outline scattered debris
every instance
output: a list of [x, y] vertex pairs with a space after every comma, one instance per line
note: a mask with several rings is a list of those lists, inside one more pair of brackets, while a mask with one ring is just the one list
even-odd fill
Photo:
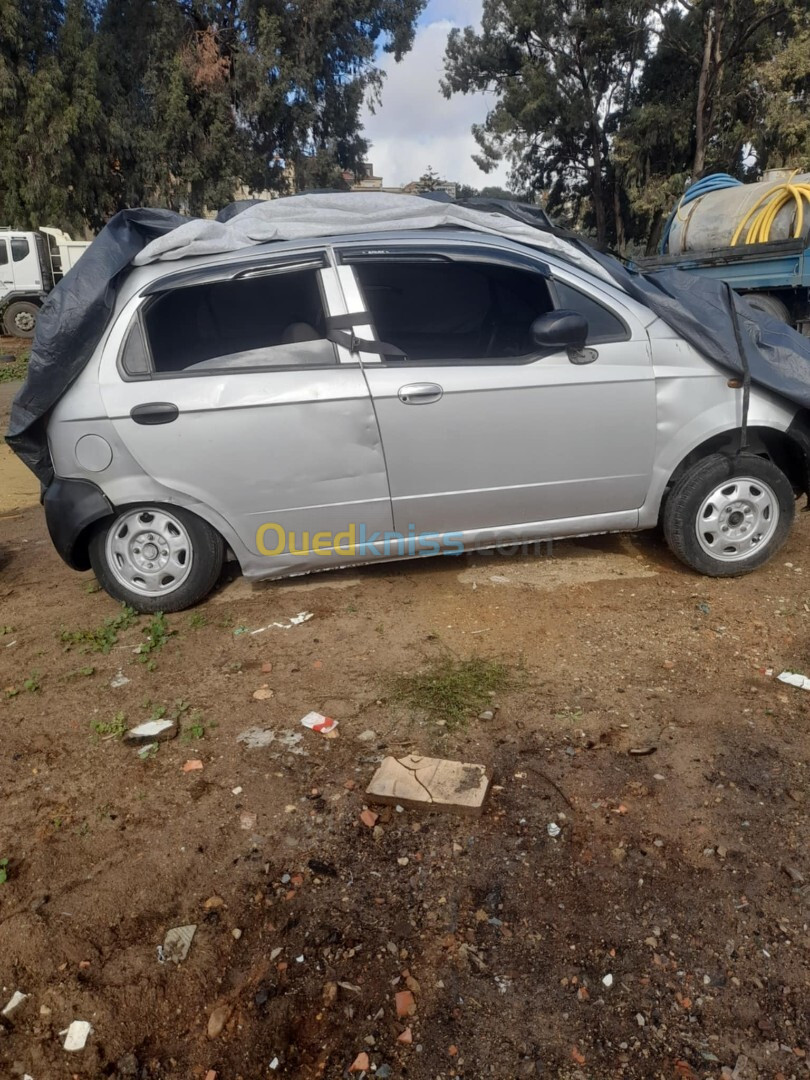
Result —
[[810, 690], [810, 678], [800, 674], [787, 671], [784, 671], [777, 676], [778, 680], [789, 685], [806, 690]]
[[372, 729], [367, 729], [357, 736], [357, 740], [363, 742], [370, 742], [375, 741], [378, 737], [377, 732]]
[[634, 747], [629, 749], [629, 754], [633, 756], [649, 756], [657, 751], [657, 746], [653, 745], [646, 745], [648, 746]]
[[547, 831], [548, 835], [552, 838], [556, 838], [560, 836], [562, 830], [560, 826], [554, 822], [550, 822], [547, 826]]
[[305, 611], [289, 618], [286, 622], [273, 622], [263, 627], [248, 632], [250, 636], [262, 633], [271, 628], [276, 628], [288, 630], [295, 626], [300, 625], [308, 621], [314, 617], [314, 613]]
[[412, 1044], [413, 1040], [412, 1030], [410, 1026], [405, 1028], [403, 1032], [397, 1037], [397, 1041], [402, 1044], [408, 1045]]
[[130, 679], [123, 675], [122, 669], [119, 669], [115, 677], [111, 680], [110, 685], [111, 688], [116, 689], [120, 688], [130, 683]]
[[364, 1072], [369, 1071], [370, 1067], [370, 1062], [368, 1054], [362, 1051], [357, 1057], [349, 1069], [349, 1073]]
[[398, 804], [417, 809], [443, 810], [478, 816], [481, 812], [491, 781], [485, 766], [411, 754], [404, 758], [386, 757], [372, 779], [366, 791], [370, 801], [390, 805]]
[[172, 928], [166, 933], [161, 953], [162, 957], [161, 962], [172, 962], [178, 964], [182, 962], [187, 956], [195, 933], [197, 928], [196, 923]]
[[369, 828], [374, 828], [380, 816], [370, 809], [364, 809], [360, 815], [360, 821]]
[[320, 734], [329, 735], [337, 728], [338, 722], [331, 718], [316, 712], [310, 712], [300, 720], [301, 725]]
[[261, 687], [254, 691], [252, 696], [256, 700], [270, 700], [274, 695], [274, 691], [267, 684], [263, 684]]
[[137, 755], [141, 760], [146, 760], [158, 753], [158, 742], [151, 742], [142, 747], [138, 750]]
[[614, 980], [613, 974], [608, 973], [601, 980], [603, 984], [606, 988], [612, 987]]
[[301, 732], [285, 732], [280, 734], [270, 729], [250, 728], [237, 735], [237, 742], [243, 743], [248, 749], [259, 749], [267, 747], [272, 743], [277, 743], [284, 749], [291, 753], [304, 756], [308, 753], [304, 748], [297, 745], [305, 738]]
[[208, 898], [204, 903], [204, 909], [207, 911], [218, 909], [225, 906], [225, 902], [223, 898], [215, 894]]
[[139, 744], [167, 741], [177, 737], [178, 729], [174, 721], [167, 719], [157, 719], [144, 722], [125, 732], [123, 736], [123, 742], [130, 744]]
[[201, 770], [204, 768], [203, 762], [197, 759], [193, 759], [185, 762], [181, 769], [185, 773]]
[[90, 1023], [86, 1021], [76, 1020], [70, 1023], [68, 1028], [58, 1033], [60, 1037], [65, 1036], [63, 1046], [66, 1051], [74, 1052], [83, 1050], [89, 1036], [92, 1031], [92, 1027]]
[[29, 996], [21, 991], [15, 991], [10, 999], [0, 1013], [1, 1017], [9, 1018]]
[[280, 1066], [280, 1060], [276, 1055], [270, 1062], [268, 1068], [273, 1071], [277, 1071]]
[[242, 811], [240, 814], [240, 827], [244, 830], [249, 831], [255, 829], [257, 822], [257, 814], [249, 811]]

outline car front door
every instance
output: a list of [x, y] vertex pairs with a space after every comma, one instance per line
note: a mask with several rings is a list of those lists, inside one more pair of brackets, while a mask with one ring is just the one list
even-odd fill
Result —
[[[442, 250], [343, 248], [341, 261], [353, 270], [368, 317], [381, 341], [399, 348], [403, 355], [364, 356], [364, 371], [371, 390], [385, 450], [396, 528], [400, 533], [475, 532], [516, 526], [516, 533], [531, 534], [530, 523], [569, 522], [562, 532], [589, 518], [589, 527], [633, 527], [649, 486], [655, 442], [655, 394], [648, 339], [643, 323], [625, 306], [591, 284], [561, 270], [556, 280], [540, 262], [463, 245]], [[529, 330], [534, 318], [555, 309], [573, 307], [576, 301], [592, 324], [587, 350], [540, 352]]]
[[[154, 294], [134, 298], [120, 319], [102, 357], [100, 377], [103, 400], [124, 445], [143, 471], [166, 497], [209, 508], [212, 523], [226, 522], [246, 548], [249, 573], [296, 572], [352, 560], [363, 527], [370, 532], [391, 530], [392, 516], [383, 452], [369, 391], [358, 360], [326, 338], [328, 317], [345, 314], [341, 292], [326, 253], [321, 250], [284, 263], [253, 264], [223, 280], [194, 281], [194, 274], [158, 285]], [[107, 491], [114, 501], [141, 501], [143, 483], [138, 472]]]

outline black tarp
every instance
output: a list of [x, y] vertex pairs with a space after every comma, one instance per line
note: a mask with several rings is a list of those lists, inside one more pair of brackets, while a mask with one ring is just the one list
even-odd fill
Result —
[[[555, 236], [554, 253], [560, 257], [559, 239], [567, 241], [574, 257], [583, 253], [597, 263], [629, 295], [651, 309], [708, 359], [806, 408], [810, 408], [810, 341], [779, 321], [752, 308], [721, 281], [676, 270], [664, 270], [646, 274], [626, 269], [619, 261], [550, 224], [542, 211], [515, 203], [488, 200], [483, 204], [460, 204], [486, 215], [496, 212], [526, 226], [524, 242], [542, 249], [544, 233]], [[117, 287], [134, 257], [148, 244], [190, 220], [168, 210], [125, 210], [114, 217], [80, 260], [50, 294], [38, 318], [27, 381], [13, 403], [7, 443], [47, 486], [53, 476], [45, 431], [48, 414], [88, 362], [113, 312]], [[249, 201], [223, 209], [217, 221], [228, 221], [253, 204]], [[327, 224], [322, 235], [331, 235]]]

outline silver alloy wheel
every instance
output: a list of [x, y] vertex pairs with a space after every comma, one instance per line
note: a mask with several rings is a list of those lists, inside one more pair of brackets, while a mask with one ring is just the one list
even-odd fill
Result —
[[698, 540], [703, 551], [715, 559], [728, 562], [746, 559], [764, 547], [772, 536], [779, 522], [780, 512], [777, 497], [769, 485], [760, 480], [749, 477], [736, 477], [715, 488], [702, 503], [695, 524]]
[[111, 572], [124, 587], [150, 597], [154, 597], [173, 592], [183, 584], [190, 572], [193, 560], [192, 544], [186, 528], [177, 518], [159, 508], [142, 508], [122, 515], [109, 530], [105, 546], [106, 559]]

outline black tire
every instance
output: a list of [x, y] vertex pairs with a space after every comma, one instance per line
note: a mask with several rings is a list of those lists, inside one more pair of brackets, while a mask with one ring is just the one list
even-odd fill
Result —
[[[679, 559], [694, 570], [711, 577], [738, 576], [750, 572], [767, 562], [785, 542], [795, 517], [795, 496], [790, 482], [781, 470], [769, 460], [752, 454], [730, 455], [714, 454], [696, 463], [679, 478], [667, 496], [663, 512], [663, 528], [668, 545]], [[701, 509], [712, 494], [724, 489], [718, 496], [718, 503], [730, 498], [745, 501], [742, 487], [734, 490], [737, 479], [760, 481], [766, 486], [764, 499], [779, 512], [760, 519], [764, 538], [761, 543], [756, 542], [757, 530], [753, 524], [751, 535], [729, 544], [725, 557], [720, 557], [724, 539], [719, 528], [710, 527], [712, 504], [706, 507], [705, 516], [701, 516]], [[745, 513], [728, 506], [730, 517], [718, 518], [736, 527], [733, 514]], [[705, 549], [716, 544], [717, 557]], [[732, 556], [728, 552], [736, 545], [741, 553]], [[743, 519], [742, 531], [748, 527]], [[767, 487], [775, 501], [770, 500]]]
[[744, 298], [750, 306], [771, 316], [791, 326], [792, 320], [789, 310], [782, 300], [770, 293], [746, 293]]
[[[116, 517], [103, 521], [92, 535], [89, 546], [90, 563], [99, 583], [109, 595], [143, 613], [180, 611], [198, 604], [210, 593], [220, 575], [224, 558], [224, 543], [221, 535], [205, 521], [183, 508], [155, 505], [133, 506], [120, 510]], [[141, 521], [148, 521], [149, 515], [164, 515], [176, 521], [185, 532], [189, 553], [190, 566], [184, 579], [175, 587], [168, 586], [160, 595], [145, 594], [125, 584], [110, 562], [108, 555], [108, 538], [113, 544], [116, 529], [128, 528], [127, 524], [137, 515]], [[149, 529], [147, 524], [138, 527]]]
[[6, 333], [10, 336], [29, 339], [34, 337], [37, 317], [39, 313], [39, 307], [34, 303], [23, 301], [11, 302], [6, 308], [3, 317], [3, 326]]

